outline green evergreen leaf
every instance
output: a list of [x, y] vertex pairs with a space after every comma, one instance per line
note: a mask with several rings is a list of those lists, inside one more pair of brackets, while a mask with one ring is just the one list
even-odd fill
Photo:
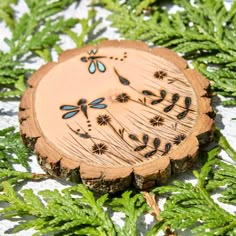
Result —
[[26, 148], [23, 143], [20, 136], [19, 132], [16, 132], [14, 127], [10, 127], [0, 131], [0, 169], [6, 168], [12, 170], [14, 164], [20, 164], [26, 168], [29, 168], [28, 160], [29, 152], [30, 154], [29, 149]]
[[18, 4], [16, 3], [19, 1], [15, 0], [0, 0], [0, 21], [4, 21], [9, 27], [11, 29], [13, 29], [15, 25], [14, 18], [14, 11], [12, 7], [12, 5]]
[[[27, 180], [36, 180], [43, 179], [48, 177], [48, 175], [44, 174], [38, 174], [27, 172], [23, 172], [14, 170], [4, 169], [0, 169], [0, 184], [5, 181], [6, 181], [13, 186], [17, 184], [19, 184]], [[0, 185], [0, 191], [2, 191], [2, 187]]]
[[[58, 16], [58, 14], [73, 4], [74, 0], [59, 1], [59, 0], [52, 1], [42, 0], [27, 0], [25, 1], [29, 9], [30, 10], [18, 18], [20, 19], [12, 17], [15, 13], [10, 5], [17, 2], [13, 0], [9, 0], [0, 2], [0, 20], [3, 18], [12, 27], [12, 36], [9, 38], [5, 38], [4, 40], [10, 48], [8, 52], [2, 52], [0, 49], [0, 97], [5, 98], [19, 97], [26, 88], [25, 82], [30, 74], [33, 70], [26, 68], [25, 62], [40, 57], [46, 62], [50, 61], [53, 49], [57, 49], [56, 52], [61, 52], [59, 45], [61, 35], [70, 35], [79, 47], [86, 41], [86, 37], [90, 34], [96, 39], [96, 34], [92, 33], [100, 21], [94, 21], [95, 17], [95, 11], [91, 9], [87, 19], [78, 19], [72, 18], [66, 19], [62, 16]], [[73, 31], [73, 27], [79, 23], [82, 27], [82, 33], [77, 37]], [[5, 10], [5, 14], [9, 14], [11, 21], [6, 18], [4, 14], [1, 14]], [[89, 23], [93, 20], [92, 24]]]
[[171, 185], [159, 187], [153, 190], [159, 194], [168, 194], [167, 200], [164, 206], [164, 208], [159, 217], [161, 220], [155, 224], [150, 231], [152, 234], [148, 233], [147, 235], [151, 235], [165, 229], [166, 227], [170, 226], [172, 230], [184, 230], [187, 228], [191, 229], [194, 234], [203, 236], [220, 235], [234, 235], [236, 223], [235, 215], [229, 213], [219, 206], [213, 199], [210, 194], [211, 190], [215, 190], [223, 187], [223, 191], [221, 191], [222, 196], [217, 200], [231, 204], [236, 204], [236, 167], [225, 163], [216, 158], [222, 148], [226, 151], [233, 157], [234, 151], [225, 138], [217, 131], [216, 137], [219, 141], [219, 145], [206, 153], [206, 161], [199, 172], [193, 171], [194, 174], [197, 179], [197, 185], [181, 181], [174, 181]]
[[[125, 1], [125, 4], [119, 4], [118, 2], [111, 4], [109, 0], [97, 0], [96, 2], [102, 4], [113, 13], [107, 18], [111, 20], [113, 27], [117, 28], [120, 33], [127, 39], [148, 41], [151, 45], [165, 46], [183, 54], [188, 59], [192, 59], [196, 68], [208, 78], [213, 81], [212, 86], [214, 91], [219, 94], [226, 96], [236, 96], [236, 81], [235, 77], [236, 67], [236, 43], [234, 39], [236, 32], [236, 19], [235, 14], [236, 5], [235, 0], [229, 10], [226, 10], [223, 0], [214, 0], [210, 1], [200, 0], [193, 1], [183, 0], [175, 0], [174, 3], [182, 9], [174, 13], [169, 13], [163, 7], [162, 2], [149, 0], [145, 1]], [[236, 105], [234, 100], [224, 103], [227, 105]], [[155, 2], [155, 8], [152, 7]], [[151, 10], [145, 10], [150, 8]]]
[[[126, 191], [119, 197], [111, 198], [106, 194], [102, 196], [97, 196], [82, 185], [77, 185], [60, 191], [45, 190], [37, 194], [30, 189], [23, 189], [19, 195], [15, 189], [15, 185], [27, 180], [44, 179], [47, 175], [15, 171], [12, 165], [20, 164], [27, 168], [29, 152], [21, 143], [20, 134], [12, 127], [0, 131], [0, 202], [5, 203], [4, 208], [0, 210], [1, 217], [16, 221], [18, 225], [14, 227], [14, 232], [33, 228], [37, 231], [34, 235], [44, 235], [48, 234], [57, 235], [123, 235], [137, 235], [137, 221], [147, 210], [147, 205], [142, 195]], [[232, 97], [224, 104], [229, 105], [236, 105], [236, 44], [235, 40], [236, 22], [236, 0], [229, 11], [225, 8], [222, 0], [198, 0], [194, 1], [178, 0], [173, 1], [183, 10], [170, 15], [157, 0], [126, 0], [122, 5], [119, 1], [99, 0], [105, 7], [113, 12], [109, 18], [125, 38], [148, 41], [151, 45], [161, 45], [169, 47], [184, 54], [185, 58], [193, 60], [194, 67], [212, 81], [212, 87], [216, 93]], [[0, 1], [0, 21], [4, 21], [12, 32], [12, 37], [4, 39], [10, 48], [8, 52], [0, 51], [0, 97], [13, 97], [20, 96], [25, 89], [25, 80], [33, 70], [25, 68], [25, 62], [40, 57], [50, 62], [52, 49], [61, 54], [60, 35], [65, 34], [71, 38], [79, 48], [88, 39], [97, 37], [94, 30], [100, 22], [95, 20], [96, 12], [91, 8], [87, 19], [65, 19], [56, 15], [71, 5], [73, 0], [60, 1], [34, 0], [25, 0], [30, 11], [15, 19], [12, 5], [18, 2], [13, 0]], [[194, 171], [197, 181], [196, 185], [180, 181], [174, 181], [171, 185], [159, 187], [153, 191], [168, 196], [159, 220], [146, 235], [154, 235], [161, 230], [168, 228], [182, 230], [189, 228], [196, 235], [236, 235], [236, 226], [235, 215], [229, 213], [219, 206], [211, 197], [211, 190], [219, 190], [222, 196], [217, 200], [230, 204], [236, 205], [236, 171], [235, 166], [229, 165], [218, 159], [219, 152], [223, 149], [235, 160], [235, 151], [229, 144], [223, 135], [217, 130], [216, 135], [218, 146], [205, 154], [207, 160], [199, 172]], [[109, 211], [118, 211], [124, 214], [125, 226], [120, 228], [111, 218]], [[80, 36], [73, 31], [73, 27], [78, 24], [82, 27]]]
[[215, 132], [215, 135], [218, 143], [220, 147], [224, 149], [229, 156], [230, 156], [232, 160], [236, 161], [236, 152], [230, 145], [227, 140], [220, 131], [218, 128]]
[[221, 193], [222, 197], [219, 198], [219, 200], [225, 203], [233, 204], [236, 205], [236, 167], [232, 165], [229, 165], [223, 162], [219, 162], [218, 164], [218, 168], [216, 170], [213, 174], [214, 175], [212, 180], [208, 183], [207, 188], [209, 190], [213, 190], [217, 188], [222, 187], [223, 189]]
[[122, 235], [127, 236], [125, 235], [136, 236], [137, 234], [137, 221], [138, 219], [141, 215], [142, 214], [148, 210], [147, 205], [142, 194], [137, 194], [133, 196], [131, 191], [127, 191], [123, 193], [121, 198], [113, 198], [110, 204], [109, 205], [113, 207], [111, 208], [115, 211], [122, 212], [125, 214], [125, 225], [122, 229], [118, 229], [119, 235]]
[[[137, 194], [131, 197], [131, 192], [124, 193], [121, 198], [114, 198], [110, 204], [113, 210], [117, 209], [125, 213], [127, 220], [125, 227], [121, 229], [117, 226], [115, 226], [111, 218], [106, 210], [104, 210], [104, 205], [108, 200], [108, 194], [104, 195], [98, 198], [95, 198], [93, 193], [84, 186], [82, 185], [77, 185], [72, 187], [66, 188], [61, 192], [57, 191], [46, 190], [39, 192], [40, 197], [33, 193], [32, 189], [25, 189], [21, 191], [22, 196], [18, 196], [9, 182], [2, 182], [3, 192], [0, 196], [0, 201], [10, 204], [0, 211], [1, 215], [5, 218], [11, 219], [17, 216], [18, 225], [14, 227], [14, 232], [18, 232], [27, 229], [34, 228], [38, 231], [34, 235], [44, 235], [48, 233], [54, 233], [60, 235], [107, 235], [111, 236], [120, 235], [136, 235], [137, 220], [146, 209], [146, 204], [141, 194]], [[29, 218], [25, 218], [25, 216], [32, 216]]]

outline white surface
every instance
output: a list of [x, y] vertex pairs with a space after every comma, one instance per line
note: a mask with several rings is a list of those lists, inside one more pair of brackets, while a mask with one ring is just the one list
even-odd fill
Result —
[[[219, 98], [214, 102], [217, 113], [216, 120], [217, 126], [221, 128], [221, 130], [233, 147], [236, 147], [236, 120], [232, 120], [232, 118], [236, 118], [236, 108], [227, 108], [216, 104], [219, 104]], [[0, 129], [10, 126], [14, 126], [19, 128], [18, 119], [17, 115], [18, 111], [19, 102], [6, 101], [4, 102], [0, 101]], [[39, 182], [28, 182], [23, 188], [31, 188], [35, 192], [45, 189], [62, 189], [66, 187], [66, 185], [54, 180], [51, 179]], [[82, 0], [79, 7], [75, 8], [75, 4], [71, 6], [68, 10], [64, 12], [65, 17], [73, 17], [82, 18], [87, 16], [89, 1]], [[98, 13], [97, 17], [103, 19], [101, 26], [107, 28], [102, 37], [106, 37], [110, 39], [119, 39], [119, 35], [109, 25], [111, 24], [105, 20], [105, 19], [109, 12], [97, 7]], [[6, 234], [5, 232], [14, 226], [16, 223], [12, 221], [4, 220], [0, 216], [0, 236], [5, 235], [15, 235], [19, 236], [32, 235], [34, 230], [23, 231], [16, 234]], [[141, 218], [141, 219], [138, 223], [138, 235], [144, 235], [153, 222], [153, 217], [148, 214]], [[63, 50], [75, 47], [74, 43], [67, 37], [62, 37], [61, 41]], [[39, 173], [44, 173], [37, 163], [35, 156], [30, 157], [32, 172]], [[178, 178], [195, 184], [196, 181], [190, 171], [178, 177]], [[124, 225], [123, 219], [123, 214], [119, 213], [114, 213], [112, 218], [121, 226]], [[17, 7], [18, 15], [20, 15], [27, 10], [27, 8], [23, 1], [20, 1]], [[5, 37], [9, 37], [10, 33], [6, 28], [4, 24], [0, 22], [0, 33]], [[232, 213], [236, 211], [236, 207], [230, 207], [226, 204], [219, 203], [223, 208]], [[0, 37], [0, 48], [6, 51], [9, 49]], [[40, 59], [34, 63], [34, 68], [39, 68], [43, 63]], [[165, 199], [161, 198], [158, 203], [162, 209]], [[179, 235], [191, 235], [189, 231], [187, 232], [179, 232]], [[74, 30], [79, 33], [81, 29], [78, 27]], [[215, 194], [213, 199], [217, 199], [220, 195]], [[227, 159], [227, 155], [223, 152], [223, 157]], [[28, 65], [32, 67], [32, 64]]]

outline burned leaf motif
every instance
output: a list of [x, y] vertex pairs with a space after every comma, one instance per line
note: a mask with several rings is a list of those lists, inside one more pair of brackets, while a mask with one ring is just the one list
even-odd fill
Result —
[[139, 98], [138, 99], [139, 103], [143, 105], [146, 105], [147, 101], [145, 96], [143, 99]]
[[147, 102], [146, 97], [143, 98], [143, 102], [146, 106], [146, 100]]
[[182, 112], [177, 115], [177, 119], [181, 120], [181, 119], [185, 118], [188, 113], [188, 110], [186, 110]]
[[162, 156], [166, 155], [170, 150], [172, 146], [171, 143], [167, 143], [166, 142], [164, 151], [162, 155]]
[[144, 155], [145, 158], [148, 158], [154, 155], [157, 151], [158, 150], [153, 150], [149, 152]]
[[153, 142], [154, 148], [156, 149], [160, 146], [161, 140], [159, 138], [155, 138]]
[[87, 133], [78, 133], [79, 137], [86, 139], [91, 138], [91, 136]]
[[164, 107], [164, 112], [166, 112], [166, 113], [172, 110], [175, 105], [179, 99], [179, 97], [180, 99], [179, 94], [175, 93], [177, 94], [173, 94], [172, 99], [172, 104], [168, 106], [165, 108]]
[[159, 138], [155, 138], [153, 142], [154, 148], [155, 149], [149, 152], [144, 155], [145, 158], [148, 158], [154, 155], [155, 153], [156, 155], [157, 150], [160, 145], [160, 141], [161, 142]]
[[148, 90], [144, 90], [142, 91], [143, 95], [148, 96], [156, 96], [154, 93]]
[[121, 137], [123, 138], [125, 129], [123, 128], [121, 129], [118, 130], [118, 131]]
[[146, 134], [144, 134], [143, 137], [143, 141], [144, 145], [141, 145], [135, 148], [134, 151], [140, 151], [146, 148], [147, 146], [147, 144], [149, 140], [149, 136]]
[[144, 145], [142, 145], [137, 147], [133, 150], [137, 152], [142, 150], [146, 148], [148, 146]]
[[131, 134], [130, 133], [129, 138], [134, 141], [139, 141], [139, 140], [136, 135]]
[[178, 101], [180, 97], [179, 98], [179, 93], [178, 95], [177, 93], [173, 95], [172, 98], [172, 103], [174, 104]]
[[191, 105], [191, 97], [186, 97], [185, 100], [185, 105], [186, 109], [190, 109], [189, 108]]
[[160, 93], [160, 97], [162, 98], [154, 100], [150, 103], [153, 105], [155, 105], [161, 102], [165, 99], [166, 95], [166, 91], [165, 90], [161, 90]]
[[187, 109], [177, 115], [177, 119], [181, 120], [181, 119], [185, 118], [189, 111], [189, 109], [191, 105], [192, 101], [191, 97], [186, 97], [185, 100], [185, 109]]
[[121, 84], [126, 86], [130, 85], [130, 81], [119, 74], [117, 70], [114, 68], [114, 71], [118, 77], [119, 80]]
[[147, 145], [149, 138], [150, 137], [146, 134], [144, 135], [143, 136], [143, 142], [146, 146]]

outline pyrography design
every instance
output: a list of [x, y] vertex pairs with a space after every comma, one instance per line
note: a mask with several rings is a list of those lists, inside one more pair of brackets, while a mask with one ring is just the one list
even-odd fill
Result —
[[[68, 128], [76, 135], [84, 140], [90, 140], [90, 146], [80, 146], [85, 150], [89, 150], [90, 154], [102, 156], [105, 154], [122, 157], [123, 151], [127, 151], [134, 157], [150, 158], [156, 155], [158, 157], [167, 155], [171, 149], [180, 144], [187, 136], [179, 131], [180, 122], [186, 117], [191, 110], [192, 101], [191, 97], [182, 97], [181, 93], [173, 93], [164, 87], [145, 87], [141, 90], [134, 87], [130, 82], [134, 80], [128, 77], [115, 63], [112, 67], [115, 79], [126, 89], [115, 95], [113, 104], [124, 107], [128, 112], [130, 103], [136, 103], [144, 109], [148, 109], [150, 114], [143, 119], [134, 113], [130, 121], [140, 127], [139, 132], [133, 133], [124, 124], [119, 122], [115, 115], [111, 114], [105, 101], [106, 96], [97, 98], [89, 103], [86, 98], [79, 99], [76, 105], [64, 105], [60, 106], [60, 110], [64, 111], [62, 118], [67, 120], [75, 116], [80, 112], [84, 115], [87, 120], [89, 129], [87, 131], [77, 123], [80, 127], [74, 130], [68, 123]], [[94, 49], [87, 52], [89, 56], [84, 56], [79, 59], [84, 63], [87, 63], [89, 73], [97, 75], [96, 72], [104, 73], [107, 69], [107, 60], [120, 61], [126, 64], [127, 52], [123, 52], [123, 57], [110, 56], [98, 53], [98, 49]], [[106, 109], [104, 113], [96, 115], [96, 126], [95, 130], [105, 136], [102, 138], [93, 137], [93, 132], [89, 133], [93, 122], [89, 121], [89, 112], [87, 111], [91, 109]], [[166, 71], [158, 69], [154, 71], [151, 78], [156, 84], [161, 83], [166, 83], [171, 76]], [[163, 139], [162, 135], [166, 128], [166, 124], [171, 118], [175, 123], [169, 126], [173, 133], [169, 139]], [[172, 116], [172, 111], [174, 112], [176, 106], [181, 107], [183, 110]], [[129, 91], [136, 91], [136, 98], [133, 93], [129, 93]], [[149, 130], [142, 130], [141, 127], [147, 127]], [[106, 136], [111, 138], [107, 140]], [[177, 79], [172, 81], [173, 84]], [[114, 148], [117, 151], [113, 152]], [[156, 82], [158, 80], [161, 82]]]

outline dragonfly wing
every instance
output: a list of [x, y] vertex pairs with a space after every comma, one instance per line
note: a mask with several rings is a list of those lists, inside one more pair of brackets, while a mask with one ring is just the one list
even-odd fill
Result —
[[95, 105], [100, 103], [106, 99], [104, 98], [99, 98], [95, 100], [88, 104], [91, 105]]
[[67, 119], [71, 118], [76, 115], [79, 111], [78, 109], [77, 111], [73, 111], [66, 113], [62, 116], [63, 119]]
[[105, 104], [98, 104], [96, 105], [89, 106], [92, 108], [99, 109], [104, 109], [108, 106]]
[[64, 110], [71, 110], [78, 109], [78, 107], [77, 106], [67, 105], [63, 105], [59, 107], [61, 108], [59, 109]]
[[97, 62], [97, 66], [99, 71], [101, 72], [105, 72], [106, 71], [106, 67], [105, 66], [102, 62], [98, 61]]
[[94, 55], [95, 54], [97, 53], [97, 49], [93, 49], [92, 51]]
[[91, 74], [95, 73], [96, 69], [96, 67], [94, 61], [92, 60], [90, 64], [88, 69]]

